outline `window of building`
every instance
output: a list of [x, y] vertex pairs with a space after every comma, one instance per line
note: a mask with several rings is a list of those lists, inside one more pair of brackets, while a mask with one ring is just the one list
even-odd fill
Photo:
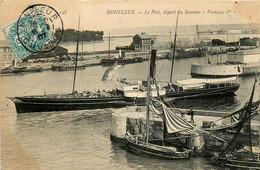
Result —
[[6, 55], [4, 53], [3, 58], [4, 59], [6, 59]]

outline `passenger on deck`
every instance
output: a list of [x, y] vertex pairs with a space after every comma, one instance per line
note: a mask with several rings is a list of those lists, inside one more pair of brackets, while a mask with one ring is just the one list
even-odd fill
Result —
[[186, 114], [191, 115], [191, 117], [190, 122], [193, 123], [194, 123], [194, 119], [195, 111], [194, 113], [193, 109], [189, 109], [191, 110]]

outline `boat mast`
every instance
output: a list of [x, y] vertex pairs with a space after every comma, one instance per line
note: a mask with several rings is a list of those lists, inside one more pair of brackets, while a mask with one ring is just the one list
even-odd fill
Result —
[[[251, 119], [249, 119], [248, 123], [247, 127], [248, 125], [249, 140], [249, 145], [250, 149], [249, 147], [251, 155], [251, 156], [253, 160], [255, 159], [254, 156], [252, 145], [252, 138], [251, 123]], [[254, 86], [252, 91], [254, 92], [256, 83], [257, 83], [257, 77], [255, 77], [255, 79]], [[250, 102], [251, 100], [250, 104], [252, 104], [253, 98], [253, 93], [250, 98]], [[250, 109], [251, 108], [246, 108], [249, 110], [247, 110], [249, 113]], [[248, 116], [250, 116], [249, 114]]]
[[83, 39], [82, 41], [82, 59], [83, 57]]
[[108, 46], [109, 44], [108, 49], [108, 56], [110, 59], [110, 31], [109, 33], [109, 42]]
[[150, 100], [150, 86], [151, 82], [153, 85], [155, 82], [155, 66], [156, 54], [156, 50], [152, 49], [150, 61], [150, 70], [149, 75], [147, 81], [147, 105], [146, 122], [146, 143], [148, 143], [149, 139], [149, 120], [150, 114], [149, 110]]
[[176, 47], [176, 43], [177, 31], [178, 17], [179, 13], [177, 13], [176, 25], [175, 30], [174, 42], [173, 47], [173, 55], [171, 68], [170, 81], [171, 82], [172, 82], [172, 78], [173, 70], [174, 62]]
[[151, 77], [149, 76], [147, 80], [147, 106], [146, 121], [146, 145], [149, 141], [149, 120], [150, 114], [149, 109], [150, 111], [149, 107], [150, 103], [150, 85]]
[[240, 51], [240, 47], [241, 45], [240, 40], [239, 38], [238, 47], [238, 51]]
[[80, 29], [79, 31], [80, 27], [80, 15], [79, 15], [78, 30], [77, 42], [76, 51], [76, 58], [75, 62], [74, 77], [73, 86], [72, 93], [74, 93], [75, 88], [76, 74], [77, 67], [78, 55], [79, 41], [79, 35]]
[[198, 48], [200, 48], [200, 43], [199, 30], [198, 25], [196, 25], [196, 30], [198, 42]]

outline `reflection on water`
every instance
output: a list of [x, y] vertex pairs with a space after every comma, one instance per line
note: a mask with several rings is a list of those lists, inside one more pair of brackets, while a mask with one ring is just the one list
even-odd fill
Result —
[[[141, 157], [127, 152], [117, 144], [110, 141], [110, 116], [114, 109], [104, 109], [62, 112], [34, 113], [29, 113], [17, 115], [14, 106], [5, 96], [13, 96], [49, 93], [67, 93], [71, 92], [73, 76], [73, 72], [56, 72], [46, 71], [41, 73], [27, 74], [19, 76], [11, 76], [1, 77], [1, 81], [4, 83], [2, 87], [1, 110], [2, 154], [1, 159], [3, 168], [8, 169], [104, 169], [217, 169], [211, 163], [204, 158], [192, 158], [188, 161], [183, 160], [175, 161], [153, 159]], [[103, 74], [107, 68], [99, 66], [91, 67], [78, 71], [76, 87], [77, 91], [104, 89], [110, 89], [114, 88], [115, 80], [121, 77], [135, 77], [144, 78], [147, 76], [148, 62], [125, 65], [114, 75], [114, 80], [105, 82], [101, 81]], [[190, 107], [205, 109], [232, 110], [241, 105], [244, 97], [252, 86], [254, 77], [240, 78], [242, 84], [235, 96], [196, 100], [185, 100], [177, 102], [175, 106]], [[175, 79], [189, 78], [189, 71], [190, 67], [188, 63], [192, 63], [196, 59], [190, 59], [186, 60], [177, 60], [174, 75]], [[157, 62], [157, 80], [167, 80], [169, 77], [169, 70], [171, 62], [168, 60], [161, 60]], [[197, 59], [197, 62], [204, 62], [204, 59]]]

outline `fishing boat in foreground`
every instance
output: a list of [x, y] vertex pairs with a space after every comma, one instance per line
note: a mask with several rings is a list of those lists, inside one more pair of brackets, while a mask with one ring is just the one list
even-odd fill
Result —
[[[146, 134], [145, 135], [141, 134], [133, 134], [127, 133], [125, 139], [126, 149], [131, 152], [139, 155], [151, 157], [155, 158], [168, 159], [189, 159], [192, 154], [192, 149], [187, 143], [196, 133], [193, 125], [184, 120], [171, 110], [166, 107], [162, 102], [155, 99], [151, 98], [148, 102], [146, 118], [145, 130]], [[150, 122], [157, 113], [163, 117], [164, 131], [163, 138], [156, 139], [152, 139], [151, 136]], [[186, 142], [181, 142], [184, 140]]]
[[[192, 149], [184, 147], [183, 143], [181, 144], [180, 138], [190, 138], [190, 135], [194, 134], [194, 129], [192, 125], [180, 117], [171, 110], [166, 107], [164, 103], [154, 98], [150, 98], [151, 92], [151, 88], [150, 84], [155, 84], [154, 73], [154, 66], [152, 63], [150, 66], [150, 75], [147, 81], [146, 92], [147, 93], [146, 97], [147, 101], [146, 116], [145, 121], [146, 119], [145, 128], [145, 132], [144, 136], [140, 129], [138, 134], [132, 134], [129, 132], [126, 133], [125, 141], [126, 145], [126, 149], [131, 152], [139, 155], [158, 158], [165, 159], [188, 159], [191, 157]], [[159, 115], [163, 117], [164, 127], [164, 134], [162, 139], [150, 139], [150, 119], [155, 115]], [[167, 133], [179, 135], [174, 138], [168, 138]], [[156, 54], [156, 51], [152, 49], [152, 54]], [[152, 55], [151, 60], [152, 61], [154, 56]], [[158, 91], [158, 98], [160, 98]]]
[[[146, 123], [144, 124], [145, 130], [145, 134], [142, 133], [142, 129], [140, 134], [131, 134], [127, 131], [125, 139], [126, 149], [131, 152], [139, 155], [157, 158], [166, 159], [189, 159], [192, 154], [192, 148], [187, 141], [191, 141], [191, 139], [198, 133], [195, 127], [190, 123], [180, 117], [172, 110], [166, 107], [164, 103], [154, 98], [150, 98], [148, 94], [150, 93], [148, 88], [147, 95], [147, 100], [146, 119], [145, 117]], [[152, 117], [159, 117], [163, 120], [164, 128], [163, 133], [163, 137], [158, 139], [150, 137], [154, 134], [149, 133], [155, 131], [150, 129], [155, 127], [149, 124], [155, 119]]]
[[218, 156], [217, 155], [211, 158], [211, 161], [218, 165], [223, 167], [227, 167], [237, 169], [251, 169], [258, 170], [260, 169], [260, 165], [259, 156], [255, 155], [254, 154], [252, 159], [252, 157], [248, 151], [242, 151], [235, 153], [227, 158], [218, 158]]
[[154, 144], [150, 143], [147, 143], [143, 141], [138, 141], [136, 140], [136, 136], [130, 135], [132, 134], [127, 134], [126, 138], [125, 136], [127, 150], [129, 150], [129, 151], [139, 155], [144, 155], [150, 157], [158, 158], [163, 159], [189, 159], [191, 156], [191, 150], [186, 149], [186, 150], [182, 148], [178, 149], [175, 147], [170, 145], [170, 146]]
[[[212, 123], [209, 128], [206, 128], [205, 130], [216, 135], [224, 140], [226, 144], [217, 144], [220, 149], [213, 148], [213, 156], [211, 157], [211, 161], [216, 164], [222, 166], [234, 168], [249, 169], [260, 169], [260, 163], [259, 159], [260, 155], [255, 154], [253, 151], [253, 145], [259, 145], [259, 136], [258, 132], [256, 133], [252, 133], [251, 126], [251, 120], [254, 116], [259, 115], [259, 105], [260, 101], [254, 102], [253, 104], [253, 99], [256, 81], [255, 81], [254, 85], [248, 104], [243, 108]], [[209, 145], [216, 144], [217, 143], [213, 141], [209, 142], [209, 140], [205, 139], [206, 144], [205, 147], [213, 147]], [[216, 124], [220, 122], [222, 124]]]

